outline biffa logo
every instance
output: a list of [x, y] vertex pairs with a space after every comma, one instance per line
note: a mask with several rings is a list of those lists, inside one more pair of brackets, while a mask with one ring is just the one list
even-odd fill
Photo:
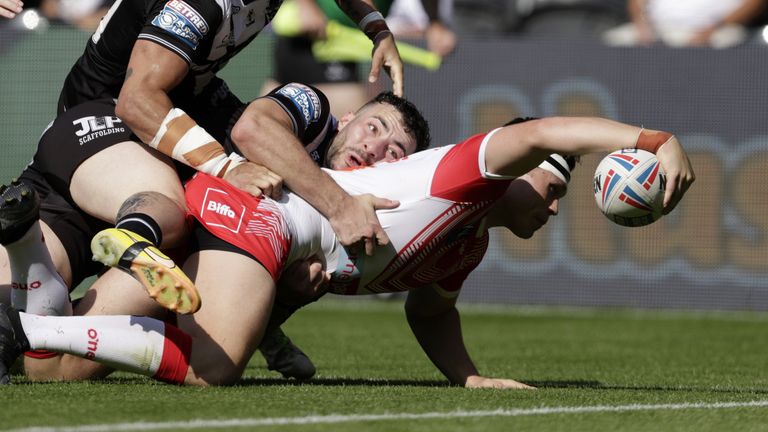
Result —
[[213, 201], [209, 201], [207, 206], [207, 210], [212, 211], [218, 214], [231, 218], [235, 218], [235, 213], [228, 205], [220, 203]]

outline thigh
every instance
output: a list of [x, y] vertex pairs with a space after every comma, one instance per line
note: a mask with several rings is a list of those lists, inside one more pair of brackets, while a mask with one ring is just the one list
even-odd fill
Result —
[[82, 162], [74, 172], [69, 189], [74, 202], [84, 211], [93, 216], [109, 222], [114, 222], [118, 211], [126, 199], [139, 192], [157, 192], [172, 200], [180, 210], [184, 209], [184, 191], [173, 164], [164, 156], [145, 145], [130, 141], [126, 141], [111, 146], [101, 151]]
[[275, 291], [275, 284], [270, 274], [257, 261], [242, 254], [222, 251], [206, 250], [192, 256], [185, 266], [185, 271], [192, 275], [202, 299], [202, 308], [192, 316], [179, 316], [179, 327], [192, 337], [192, 351], [187, 382], [198, 384], [231, 384], [237, 381], [261, 340], [270, 313]]

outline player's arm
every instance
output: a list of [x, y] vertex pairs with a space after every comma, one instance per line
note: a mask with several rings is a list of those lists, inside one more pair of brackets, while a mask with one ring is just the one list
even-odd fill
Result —
[[533, 169], [551, 153], [558, 153], [572, 155], [607, 152], [628, 148], [638, 148], [655, 153], [667, 176], [667, 186], [664, 199], [664, 214], [668, 213], [674, 208], [695, 179], [693, 169], [684, 150], [674, 135], [667, 132], [642, 128], [602, 118], [586, 117], [551, 117], [519, 123], [501, 128], [491, 136], [487, 145], [485, 156], [486, 167], [489, 172], [509, 176], [519, 176]]
[[459, 313], [455, 306], [456, 297], [447, 298], [440, 294], [438, 287], [421, 287], [408, 292], [405, 309], [408, 322], [413, 333], [424, 351], [433, 363], [448, 379], [451, 383], [470, 388], [488, 387], [492, 388], [533, 389], [532, 387], [510, 379], [491, 378], [480, 375], [468, 353], [463, 340]]
[[387, 244], [389, 240], [375, 214], [375, 209], [396, 207], [398, 203], [388, 200], [375, 198], [370, 195], [351, 197], [313, 162], [294, 132], [291, 117], [271, 98], [260, 98], [251, 102], [232, 130], [232, 139], [243, 154], [248, 160], [264, 165], [281, 177], [289, 188], [307, 201], [329, 220], [342, 245], [352, 245], [361, 241], [365, 242], [366, 253], [372, 254], [375, 244]]
[[403, 76], [403, 64], [396, 46], [394, 38], [387, 25], [382, 14], [371, 5], [362, 0], [336, 0], [337, 4], [343, 12], [355, 22], [374, 44], [369, 82], [374, 83], [378, 78], [383, 67], [393, 81], [393, 92], [398, 96], [402, 97], [404, 93]]
[[281, 179], [266, 168], [248, 163], [236, 154], [227, 155], [223, 146], [180, 109], [174, 108], [168, 93], [184, 79], [189, 67], [186, 61], [162, 45], [139, 38], [134, 46], [126, 73], [126, 77], [117, 102], [116, 113], [144, 143], [177, 160], [202, 172], [224, 178], [234, 185], [255, 195], [263, 193], [278, 198], [281, 190]]

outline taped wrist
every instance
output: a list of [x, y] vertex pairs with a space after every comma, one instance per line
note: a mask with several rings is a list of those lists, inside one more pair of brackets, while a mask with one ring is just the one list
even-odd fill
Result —
[[236, 166], [244, 162], [244, 158], [234, 153], [228, 156], [222, 145], [218, 142], [181, 109], [172, 108], [163, 120], [157, 133], [148, 145], [180, 162], [202, 172], [219, 177], [222, 177]]
[[667, 132], [659, 131], [649, 131], [642, 128], [637, 139], [635, 147], [636, 149], [643, 150], [656, 154], [659, 148], [673, 137], [673, 135]]

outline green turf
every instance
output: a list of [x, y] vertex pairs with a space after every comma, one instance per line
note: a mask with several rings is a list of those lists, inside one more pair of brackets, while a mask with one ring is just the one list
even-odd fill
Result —
[[[365, 419], [278, 425], [251, 423], [258, 419], [280, 418], [287, 422], [308, 416], [444, 413], [542, 408], [768, 401], [768, 314], [687, 313], [463, 307], [464, 336], [478, 366], [485, 374], [514, 378], [540, 387], [538, 391], [470, 390], [448, 386], [426, 358], [410, 334], [399, 303], [324, 300], [300, 312], [285, 329], [320, 367], [316, 380], [304, 385], [284, 381], [265, 369], [262, 358], [255, 357], [240, 386], [225, 388], [185, 388], [155, 383], [148, 379], [122, 374], [103, 382], [62, 384], [56, 383], [30, 384], [15, 376], [16, 385], [0, 388], [0, 428], [55, 427], [144, 422], [220, 421], [198, 424], [198, 429], [308, 431], [406, 430], [410, 431], [521, 430], [545, 431], [604, 430], [743, 431], [768, 429], [768, 407], [645, 409], [640, 411], [544, 414], [477, 416], [459, 418]], [[247, 420], [246, 426], [222, 423], [234, 419]], [[178, 425], [170, 429], [189, 429], [193, 425]]]

